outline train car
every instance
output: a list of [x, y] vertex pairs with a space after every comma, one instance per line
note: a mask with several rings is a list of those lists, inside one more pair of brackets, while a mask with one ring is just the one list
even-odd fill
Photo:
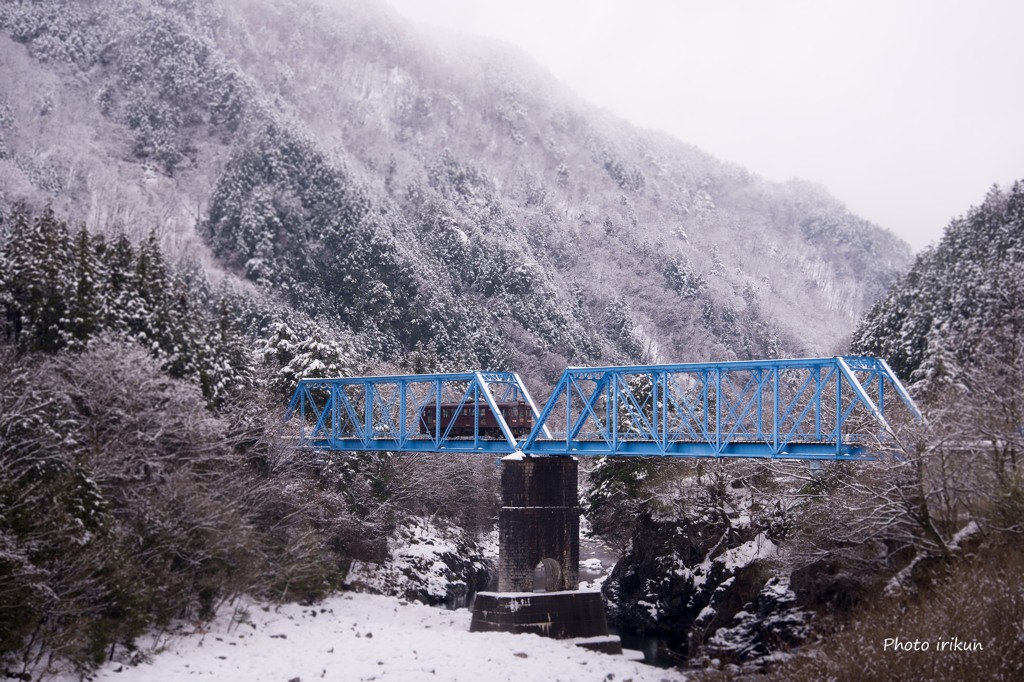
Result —
[[[463, 404], [460, 410], [458, 403], [442, 403], [440, 408], [442, 436], [451, 427], [448, 433], [450, 437], [474, 437], [474, 414], [472, 402]], [[529, 404], [524, 401], [504, 402], [496, 404], [515, 438], [519, 438], [529, 433], [533, 425], [533, 416]], [[502, 438], [502, 432], [487, 403], [481, 403], [479, 411], [479, 429], [481, 437], [490, 438]], [[431, 406], [423, 411], [420, 421], [420, 434], [435, 434], [437, 411]]]

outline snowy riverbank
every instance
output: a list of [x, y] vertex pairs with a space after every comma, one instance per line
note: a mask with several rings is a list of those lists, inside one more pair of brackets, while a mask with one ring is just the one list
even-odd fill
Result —
[[[139, 682], [189, 680], [303, 682], [317, 680], [413, 682], [417, 680], [483, 682], [508, 680], [517, 682], [544, 681], [632, 680], [636, 682], [686, 679], [681, 673], [649, 666], [623, 658], [588, 651], [568, 643], [536, 636], [469, 632], [470, 612], [464, 609], [449, 611], [382, 596], [348, 592], [311, 607], [291, 604], [274, 607], [250, 603], [243, 612], [226, 607], [220, 617], [201, 631], [187, 630], [139, 644], [158, 650], [143, 663], [110, 662], [89, 678], [96, 681]], [[70, 681], [78, 676], [67, 676], [59, 679]]]

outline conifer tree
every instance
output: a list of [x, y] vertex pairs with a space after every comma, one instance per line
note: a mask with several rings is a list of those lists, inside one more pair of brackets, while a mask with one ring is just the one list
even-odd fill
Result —
[[222, 292], [217, 301], [217, 314], [216, 325], [212, 327], [206, 338], [199, 369], [200, 384], [204, 394], [213, 405], [219, 405], [232, 398], [237, 392], [251, 385], [254, 360], [241, 332], [241, 326], [232, 308], [228, 292]]
[[98, 251], [105, 266], [105, 280], [107, 293], [103, 301], [103, 317], [105, 329], [127, 334], [131, 326], [130, 319], [142, 304], [138, 297], [133, 274], [136, 256], [134, 247], [127, 235], [122, 232], [115, 236], [112, 241], [98, 244]]
[[70, 303], [69, 316], [69, 326], [67, 330], [67, 342], [69, 346], [79, 347], [100, 329], [103, 304], [103, 285], [101, 268], [95, 244], [98, 239], [92, 238], [83, 226], [75, 235], [73, 247], [74, 271], [74, 293]]
[[312, 328], [302, 333], [297, 333], [285, 322], [277, 320], [271, 325], [271, 333], [260, 352], [263, 363], [274, 371], [273, 386], [277, 394], [289, 396], [299, 381], [304, 378], [353, 376], [356, 372], [357, 362], [350, 344], [329, 333], [321, 326], [313, 323]]
[[68, 325], [68, 307], [74, 291], [73, 274], [66, 266], [72, 261], [70, 236], [65, 225], [54, 216], [52, 210], [47, 209], [33, 221], [23, 212], [16, 213], [4, 252], [9, 300], [7, 307], [7, 335], [22, 346], [52, 352], [64, 346], [64, 331]]
[[134, 285], [137, 292], [137, 303], [130, 312], [129, 325], [130, 333], [144, 347], [165, 359], [173, 351], [172, 324], [169, 298], [170, 290], [170, 279], [167, 267], [155, 232], [151, 232], [146, 240], [139, 246], [134, 267]]

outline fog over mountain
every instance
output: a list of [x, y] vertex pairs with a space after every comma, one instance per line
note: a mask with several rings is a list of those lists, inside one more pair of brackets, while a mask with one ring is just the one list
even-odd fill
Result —
[[836, 353], [859, 316], [910, 263], [910, 249], [890, 233], [857, 217], [812, 182], [772, 183], [684, 143], [609, 116], [565, 90], [544, 68], [507, 46], [486, 41], [440, 42], [378, 2], [367, 0], [323, 6], [310, 0], [96, 0], [89, 2], [44, 1], [0, 7], [0, 210], [50, 205], [59, 217], [100, 232], [126, 231], [137, 240], [156, 229], [171, 257], [199, 261], [216, 281], [221, 277], [321, 320], [333, 332], [352, 336], [359, 354], [415, 369], [512, 368], [551, 376], [567, 364], [748, 358]]

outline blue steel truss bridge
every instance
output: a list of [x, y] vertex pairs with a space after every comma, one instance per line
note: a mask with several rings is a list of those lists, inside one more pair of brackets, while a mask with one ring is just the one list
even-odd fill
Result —
[[567, 368], [541, 409], [515, 372], [474, 372], [396, 376], [303, 379], [290, 401], [285, 420], [297, 422], [298, 437], [308, 446], [337, 451], [370, 451], [544, 455], [642, 456], [842, 460], [872, 459], [867, 445], [893, 432], [885, 414], [894, 406], [920, 421], [921, 414], [902, 384], [884, 361], [873, 357], [841, 356], [826, 358], [582, 368]]

